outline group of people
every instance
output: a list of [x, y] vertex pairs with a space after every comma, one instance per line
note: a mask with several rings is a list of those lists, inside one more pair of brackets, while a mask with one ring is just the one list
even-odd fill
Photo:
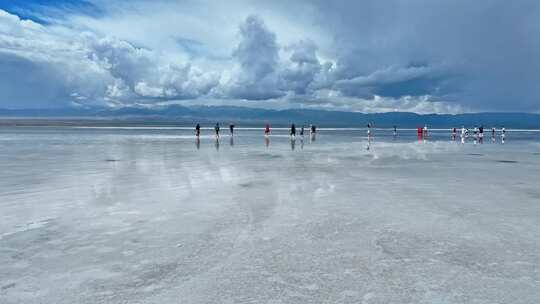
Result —
[[[484, 126], [476, 127], [476, 125], [472, 131], [472, 135], [475, 143], [483, 143], [484, 135]], [[471, 131], [463, 126], [462, 125], [460, 137], [461, 139], [461, 143], [465, 143], [465, 140], [471, 135]], [[491, 130], [491, 138], [492, 142], [496, 142], [497, 132], [494, 126]], [[504, 143], [506, 136], [506, 129], [503, 127], [501, 130], [501, 142]], [[452, 140], [455, 141], [457, 137], [457, 129], [453, 127], [452, 132]]]
[[[293, 140], [296, 136], [296, 127], [294, 123], [293, 123], [290, 128], [290, 135]], [[313, 136], [315, 135], [316, 131], [316, 126], [314, 125], [310, 125], [310, 135]], [[300, 131], [300, 136], [303, 137], [305, 133], [305, 129], [304, 125], [302, 125]], [[267, 124], [267, 127], [265, 131], [265, 135], [268, 135], [269, 133], [269, 128]]]
[[[220, 135], [220, 124], [218, 123], [217, 122], [214, 128], [216, 139], [219, 139]], [[200, 124], [197, 123], [195, 127], [195, 134], [197, 138], [199, 137], [201, 133], [201, 129]], [[234, 130], [235, 126], [234, 124], [230, 124], [229, 127], [229, 131], [231, 136], [235, 135], [234, 134]]]
[[[484, 126], [476, 127], [476, 125], [472, 131], [462, 126], [460, 135], [462, 144], [464, 143], [471, 133], [474, 139], [474, 143], [482, 143], [484, 138]], [[428, 128], [426, 124], [424, 127], [417, 127], [417, 135], [419, 140], [425, 140], [428, 136]], [[293, 141], [295, 139], [297, 133], [296, 126], [293, 122], [290, 127], [290, 136]], [[367, 131], [368, 139], [371, 139], [373, 135], [372, 131], [373, 123], [367, 123]], [[313, 140], [317, 131], [316, 126], [312, 124], [308, 129]], [[220, 124], [216, 123], [214, 130], [216, 139], [219, 139], [220, 135]], [[496, 128], [491, 128], [491, 137], [492, 143], [496, 141], [497, 134]], [[452, 128], [451, 133], [452, 142], [457, 139], [458, 131], [456, 128]], [[271, 132], [270, 125], [266, 123], [264, 130], [264, 136], [268, 137]], [[200, 124], [197, 123], [195, 127], [195, 134], [198, 139], [200, 135], [201, 129]], [[235, 125], [231, 123], [229, 126], [229, 133], [231, 137], [234, 136]], [[501, 130], [501, 142], [504, 143], [506, 136], [506, 131], [504, 127]], [[302, 125], [299, 134], [303, 139], [305, 132], [305, 126]], [[393, 125], [393, 136], [397, 137], [397, 127]]]
[[[293, 123], [290, 128], [290, 133], [291, 139], [295, 139], [296, 135], [296, 127], [294, 123]], [[215, 127], [214, 125], [214, 130], [216, 139], [219, 139], [220, 135], [220, 124], [216, 123]], [[195, 134], [197, 138], [199, 138], [201, 133], [201, 127], [199, 123], [197, 123], [195, 127]], [[267, 138], [269, 136], [271, 131], [270, 126], [269, 124], [266, 124], [264, 130], [264, 134]], [[310, 134], [313, 138], [316, 132], [316, 126], [312, 124], [311, 126], [310, 124]], [[234, 136], [234, 131], [235, 125], [230, 123], [229, 128], [230, 136]], [[302, 124], [302, 126], [300, 130], [300, 136], [304, 136], [305, 132], [305, 128]]]

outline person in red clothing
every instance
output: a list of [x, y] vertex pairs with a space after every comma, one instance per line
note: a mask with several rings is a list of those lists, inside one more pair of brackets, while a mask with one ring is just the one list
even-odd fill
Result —
[[419, 140], [422, 140], [423, 136], [423, 128], [421, 127], [417, 127], [417, 135]]

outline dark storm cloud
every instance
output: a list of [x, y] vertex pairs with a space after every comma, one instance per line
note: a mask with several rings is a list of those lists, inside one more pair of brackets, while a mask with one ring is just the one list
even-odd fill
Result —
[[[540, 51], [540, 2], [536, 1], [396, 1], [367, 1], [355, 2], [345, 1], [317, 1], [317, 23], [332, 35], [335, 43], [332, 52], [337, 59], [338, 69], [335, 76], [339, 83], [350, 83], [359, 78], [369, 78], [373, 75], [397, 66], [396, 72], [412, 69], [406, 67], [421, 61], [428, 67], [425, 72], [402, 80], [389, 83], [386, 79], [374, 80], [367, 89], [365, 83], [358, 88], [345, 87], [344, 92], [350, 95], [363, 95], [372, 93], [387, 96], [431, 94], [475, 109], [488, 110], [539, 110], [540, 94], [536, 87], [539, 80], [540, 59], [537, 55]], [[443, 66], [449, 70], [447, 76], [438, 66]]]
[[321, 64], [316, 54], [317, 46], [313, 41], [307, 40], [303, 40], [286, 48], [291, 52], [290, 59], [290, 64], [285, 67], [280, 75], [283, 88], [286, 90], [291, 90], [295, 93], [301, 95], [308, 93], [307, 91], [310, 85], [321, 71]]

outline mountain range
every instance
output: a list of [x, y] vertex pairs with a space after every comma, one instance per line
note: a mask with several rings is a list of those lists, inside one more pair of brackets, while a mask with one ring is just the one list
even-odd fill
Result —
[[209, 125], [219, 122], [227, 124], [231, 122], [237, 125], [250, 126], [260, 126], [267, 123], [277, 126], [285, 126], [293, 122], [299, 125], [315, 124], [322, 127], [364, 127], [367, 123], [371, 123], [378, 127], [387, 127], [412, 128], [425, 125], [436, 128], [467, 127], [479, 126], [530, 129], [540, 129], [540, 114], [528, 113], [498, 113], [434, 114], [419, 114], [407, 112], [368, 113], [333, 111], [305, 109], [297, 109], [277, 110], [230, 106], [189, 106], [172, 105], [167, 107], [151, 108], [136, 107], [110, 108], [77, 108], [55, 109], [0, 109], [0, 124], [5, 125], [21, 124], [28, 125], [61, 124], [94, 125], [191, 125], [196, 122]]

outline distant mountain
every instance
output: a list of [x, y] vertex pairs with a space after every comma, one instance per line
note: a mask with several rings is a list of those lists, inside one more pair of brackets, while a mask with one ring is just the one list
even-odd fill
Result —
[[218, 121], [225, 123], [233, 122], [238, 125], [251, 126], [259, 126], [265, 123], [270, 123], [276, 126], [281, 125], [285, 126], [293, 122], [297, 124], [314, 124], [325, 127], [364, 127], [369, 121], [377, 127], [391, 127], [395, 125], [401, 128], [422, 126], [426, 124], [431, 127], [442, 128], [482, 125], [486, 127], [527, 128], [540, 129], [540, 114], [522, 113], [475, 113], [452, 115], [431, 114], [425, 115], [403, 112], [378, 113], [370, 114], [351, 112], [300, 109], [275, 110], [228, 106], [195, 106], [189, 107], [174, 105], [169, 107], [153, 108], [127, 107], [116, 109], [107, 108], [37, 109], [20, 110], [0, 109], [0, 118], [3, 124], [13, 124], [14, 121], [23, 124], [79, 124], [86, 125], [90, 124], [139, 125], [191, 125], [196, 122], [204, 124], [212, 124]]

